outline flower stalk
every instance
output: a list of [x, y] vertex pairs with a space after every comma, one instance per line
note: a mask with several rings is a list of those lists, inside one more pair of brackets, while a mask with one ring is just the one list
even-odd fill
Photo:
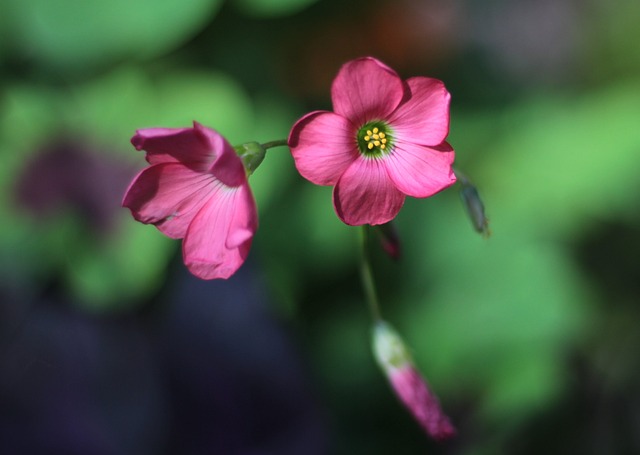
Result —
[[376, 322], [382, 320], [380, 306], [375, 287], [375, 283], [372, 270], [370, 256], [368, 248], [369, 240], [369, 225], [363, 225], [361, 228], [361, 245], [360, 272], [361, 280], [367, 303], [369, 309], [373, 320]]

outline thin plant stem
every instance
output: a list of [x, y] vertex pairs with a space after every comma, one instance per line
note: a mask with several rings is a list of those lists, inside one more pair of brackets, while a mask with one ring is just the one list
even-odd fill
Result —
[[361, 280], [365, 295], [366, 300], [372, 317], [375, 323], [382, 320], [380, 306], [376, 292], [368, 246], [369, 232], [369, 225], [363, 225], [361, 231], [361, 247], [360, 270]]
[[288, 144], [287, 139], [282, 139], [284, 140], [276, 140], [268, 142], [260, 145], [265, 149], [265, 150], [271, 148], [282, 146], [287, 146]]

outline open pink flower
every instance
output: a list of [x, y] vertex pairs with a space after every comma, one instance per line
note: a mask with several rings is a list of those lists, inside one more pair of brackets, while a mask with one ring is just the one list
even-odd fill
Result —
[[183, 259], [190, 272], [201, 279], [228, 278], [241, 266], [248, 254], [258, 223], [257, 210], [247, 179], [245, 169], [241, 160], [227, 140], [215, 131], [194, 122], [193, 128], [174, 129], [158, 128], [138, 130], [131, 141], [137, 150], [146, 150], [146, 158], [150, 165], [138, 174], [128, 188], [121, 204], [130, 209], [135, 219], [145, 224], [153, 224], [169, 238], [183, 238]]
[[342, 67], [333, 83], [331, 92], [334, 112], [316, 111], [308, 114], [298, 120], [291, 130], [288, 141], [297, 169], [303, 177], [318, 185], [335, 185], [333, 196], [335, 210], [340, 219], [349, 225], [382, 224], [394, 218], [401, 208], [407, 195], [419, 198], [429, 197], [453, 184], [456, 180], [452, 170], [454, 151], [445, 141], [449, 128], [449, 94], [440, 80], [423, 77], [414, 77], [404, 81], [390, 68], [374, 58], [368, 57], [350, 61]]

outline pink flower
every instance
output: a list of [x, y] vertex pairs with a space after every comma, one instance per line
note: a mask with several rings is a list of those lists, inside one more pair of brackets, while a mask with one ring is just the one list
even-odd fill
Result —
[[445, 440], [455, 435], [455, 429], [441, 409], [437, 397], [431, 392], [423, 378], [414, 366], [410, 364], [406, 364], [399, 368], [391, 368], [388, 372], [389, 380], [397, 396], [409, 410], [420, 425], [431, 437], [437, 440]]
[[167, 236], [175, 239], [183, 238], [183, 259], [188, 269], [196, 276], [203, 279], [227, 278], [237, 271], [247, 257], [258, 223], [257, 210], [242, 161], [228, 141], [215, 131], [194, 122], [193, 128], [174, 129], [158, 128], [138, 130], [131, 141], [137, 150], [146, 150], [146, 158], [150, 165], [139, 173], [127, 189], [121, 205], [130, 209], [135, 219], [146, 224], [153, 224]]
[[374, 353], [379, 364], [386, 374], [393, 389], [400, 401], [404, 404], [424, 430], [432, 437], [437, 440], [445, 440], [455, 435], [456, 431], [442, 410], [437, 397], [433, 394], [415, 366], [403, 341], [394, 329], [387, 322], [379, 321], [374, 328], [373, 337], [373, 343]]
[[374, 58], [368, 57], [350, 61], [342, 67], [333, 83], [331, 92], [334, 112], [316, 111], [308, 114], [298, 120], [291, 130], [288, 141], [297, 168], [303, 177], [318, 185], [334, 185], [333, 200], [336, 213], [348, 225], [383, 224], [394, 218], [401, 208], [407, 195], [419, 198], [429, 197], [453, 184], [456, 180], [452, 170], [454, 151], [445, 141], [449, 128], [449, 94], [440, 80], [423, 77], [414, 77], [404, 81], [393, 70]]

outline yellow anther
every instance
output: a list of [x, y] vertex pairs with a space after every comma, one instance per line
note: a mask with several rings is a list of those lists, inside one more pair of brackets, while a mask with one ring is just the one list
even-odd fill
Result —
[[358, 135], [362, 134], [358, 140], [362, 148], [366, 143], [366, 149], [372, 153], [378, 153], [383, 150], [386, 152], [387, 144], [391, 144], [391, 139], [387, 137], [386, 132], [381, 131], [381, 127], [373, 127], [370, 129], [364, 130], [360, 130]]

